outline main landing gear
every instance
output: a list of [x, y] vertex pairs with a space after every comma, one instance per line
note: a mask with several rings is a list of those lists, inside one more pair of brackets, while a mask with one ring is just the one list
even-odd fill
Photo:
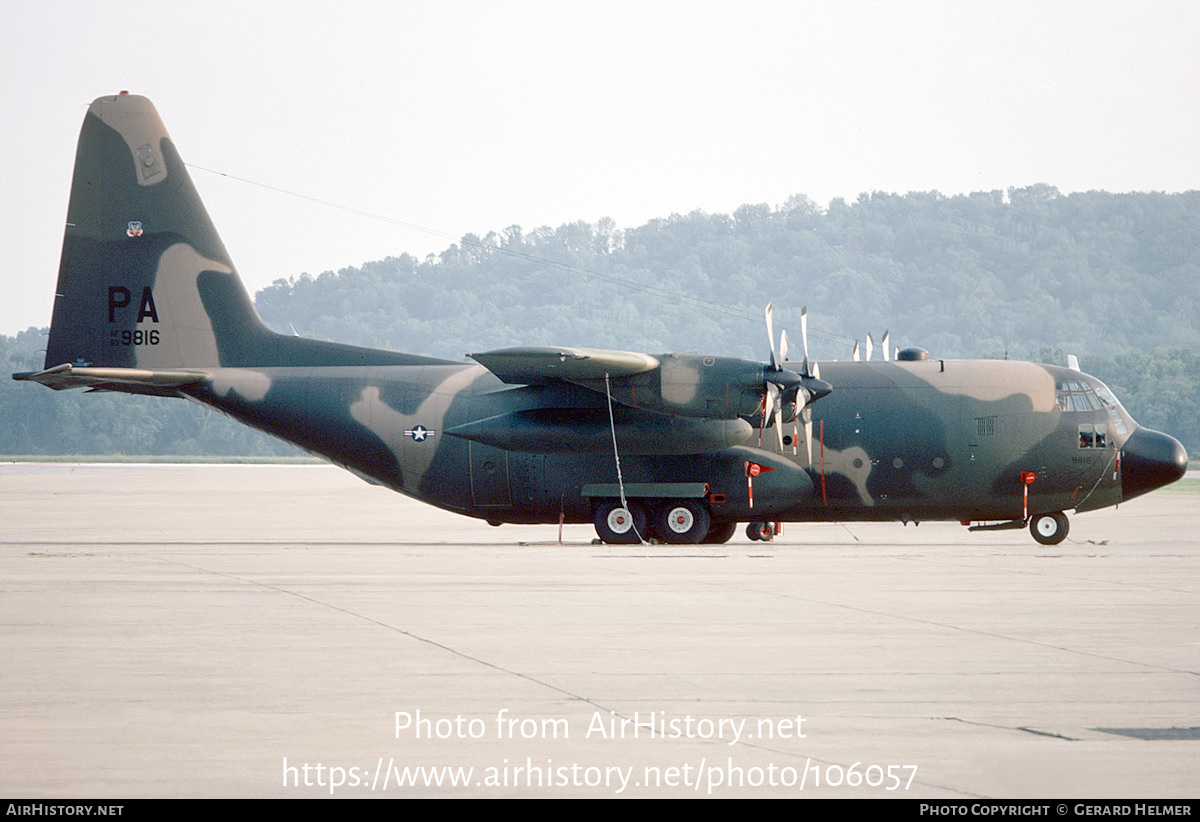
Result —
[[707, 504], [701, 499], [658, 500], [654, 499], [628, 499], [624, 506], [619, 499], [605, 499], [596, 508], [594, 523], [599, 536], [606, 544], [633, 544], [654, 538], [668, 544], [719, 544], [728, 541], [736, 530], [737, 523], [713, 522]]
[[646, 509], [638, 500], [630, 501], [623, 507], [620, 500], [604, 500], [597, 508], [594, 519], [595, 528], [601, 540], [608, 544], [635, 544], [648, 537]]

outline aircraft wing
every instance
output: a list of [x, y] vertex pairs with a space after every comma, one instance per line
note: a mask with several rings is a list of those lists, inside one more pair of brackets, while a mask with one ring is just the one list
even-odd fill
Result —
[[586, 348], [533, 346], [510, 348], [469, 355], [505, 383], [517, 385], [543, 385], [567, 382], [609, 396], [616, 402], [633, 408], [676, 416], [706, 419], [731, 419], [756, 416], [761, 413], [766, 381], [763, 363], [691, 354], [654, 354]]
[[607, 375], [613, 378], [630, 376], [654, 370], [660, 366], [659, 358], [640, 353], [586, 348], [530, 346], [509, 348], [467, 355], [480, 363], [506, 384], [534, 385], [557, 381], [576, 383], [602, 382]]

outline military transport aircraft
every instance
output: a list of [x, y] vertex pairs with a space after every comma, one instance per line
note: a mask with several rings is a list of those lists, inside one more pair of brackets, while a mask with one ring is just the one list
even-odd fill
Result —
[[472, 364], [280, 335], [262, 324], [155, 108], [144, 98], [123, 93], [93, 102], [80, 134], [45, 370], [13, 375], [58, 389], [75, 387], [192, 399], [334, 462], [365, 479], [451, 511], [497, 523], [593, 523], [602, 540], [616, 544], [655, 537], [669, 543], [725, 542], [743, 521], [751, 538], [769, 539], [781, 522], [880, 520], [951, 520], [979, 529], [1028, 528], [1041, 544], [1058, 544], [1068, 532], [1067, 509], [1085, 512], [1125, 501], [1180, 478], [1187, 456], [1177, 439], [1138, 426], [1101, 382], [1075, 369], [1011, 361], [962, 361], [931, 358], [919, 348], [900, 351], [894, 359], [823, 363], [788, 363], [785, 334], [777, 357], [769, 306], [766, 315], [772, 359], [766, 363], [724, 357], [541, 347], [512, 348], [470, 355]]

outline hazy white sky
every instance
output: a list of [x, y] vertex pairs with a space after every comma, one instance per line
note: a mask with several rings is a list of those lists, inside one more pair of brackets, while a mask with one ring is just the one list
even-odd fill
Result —
[[338, 268], [405, 252], [420, 256], [443, 249], [462, 234], [612, 217], [623, 228], [675, 212], [729, 212], [745, 202], [778, 205], [795, 193], [807, 194], [820, 204], [870, 191], [938, 190], [946, 194], [1049, 182], [1065, 192], [1199, 189], [1200, 2], [940, 2], [498, 2], [309, 2], [105, 3], [52, 1], [39, 4], [0, 2], [0, 77], [5, 105], [2, 178], [3, 260], [0, 333], [49, 323], [77, 131], [90, 100], [125, 89], [153, 99], [186, 162], [431, 229], [421, 231], [352, 214], [195, 169], [191, 173], [251, 292], [278, 278]]

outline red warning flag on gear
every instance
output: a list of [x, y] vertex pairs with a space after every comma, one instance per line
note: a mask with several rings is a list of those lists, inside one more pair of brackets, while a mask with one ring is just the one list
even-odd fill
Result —
[[758, 476], [759, 474], [775, 470], [775, 468], [761, 465], [750, 461], [744, 461], [744, 466], [748, 487], [748, 506], [753, 509], [753, 498], [752, 483], [753, 477]]
[[760, 474], [776, 470], [775, 468], [748, 461], [744, 462], [746, 477], [751, 478]]
[[1028, 520], [1028, 501], [1029, 487], [1037, 478], [1037, 474], [1033, 472], [1023, 471], [1020, 474], [1023, 487], [1023, 518]]

